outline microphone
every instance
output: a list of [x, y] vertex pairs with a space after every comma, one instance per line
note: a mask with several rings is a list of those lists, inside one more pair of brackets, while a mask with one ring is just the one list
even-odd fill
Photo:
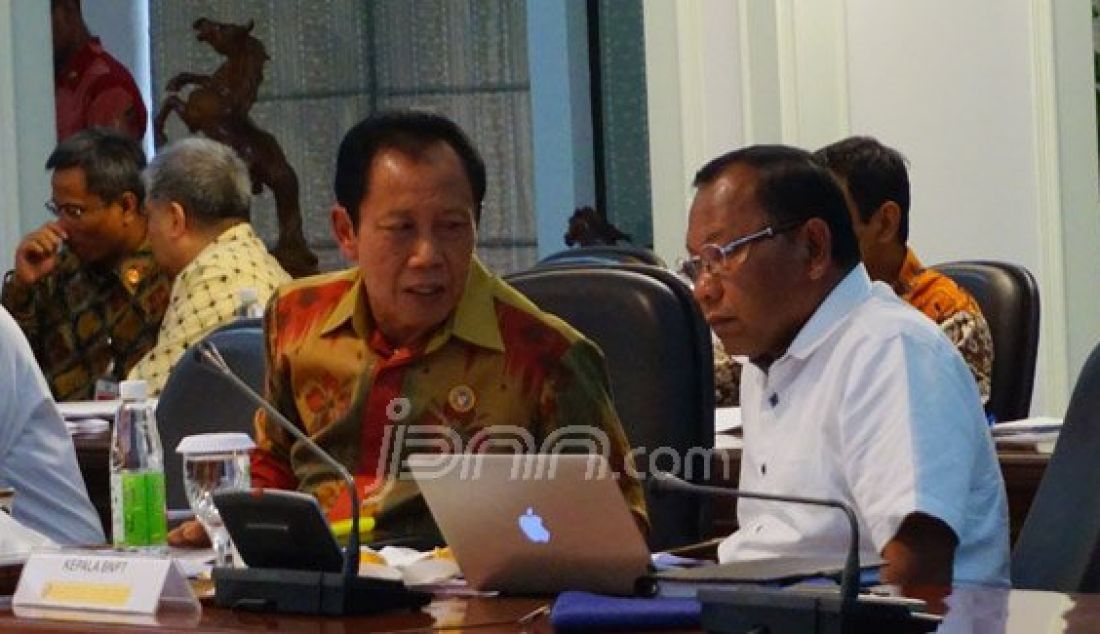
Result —
[[[224, 378], [239, 392], [265, 411], [270, 419], [302, 443], [345, 481], [351, 500], [351, 528], [344, 554], [343, 569], [339, 576], [326, 572], [253, 568], [244, 569], [216, 568], [214, 572], [216, 602], [224, 607], [340, 615], [371, 612], [394, 607], [418, 607], [428, 602], [430, 595], [409, 591], [399, 582], [363, 579], [359, 578], [360, 548], [359, 522], [360, 502], [355, 480], [348, 470], [234, 373], [213, 343], [203, 340], [194, 352], [194, 358], [200, 365]], [[336, 594], [325, 597], [326, 591]]]
[[915, 618], [910, 609], [913, 603], [909, 598], [894, 602], [886, 597], [868, 597], [862, 602], [859, 596], [859, 531], [857, 518], [851, 506], [839, 500], [762, 493], [690, 483], [670, 473], [657, 470], [649, 474], [648, 487], [653, 492], [742, 498], [835, 508], [843, 512], [848, 520], [850, 538], [844, 565], [841, 573], [839, 598], [819, 592], [803, 592], [750, 585], [727, 588], [700, 589], [698, 597], [703, 606], [702, 617], [704, 628], [709, 632], [762, 632], [770, 634], [817, 632], [924, 632], [934, 630], [938, 622]]
[[351, 500], [351, 531], [345, 551], [344, 564], [344, 575], [357, 576], [359, 567], [360, 557], [359, 515], [360, 503], [356, 483], [349, 471], [326, 451], [321, 448], [280, 412], [257, 393], [231, 370], [214, 344], [203, 340], [196, 352], [196, 359], [206, 367], [217, 371], [244, 395], [260, 407], [286, 431], [303, 443], [328, 466], [345, 480]]

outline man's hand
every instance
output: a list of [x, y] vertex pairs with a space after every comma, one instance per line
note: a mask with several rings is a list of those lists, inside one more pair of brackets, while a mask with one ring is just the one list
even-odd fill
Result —
[[196, 520], [188, 520], [168, 532], [167, 539], [169, 546], [184, 548], [204, 548], [209, 547], [211, 543], [202, 525]]
[[952, 582], [954, 555], [958, 540], [953, 530], [940, 520], [922, 513], [913, 513], [905, 518], [894, 538], [885, 545], [881, 555], [885, 561], [881, 576], [883, 582], [903, 586], [950, 586]]
[[53, 271], [57, 264], [62, 244], [68, 239], [68, 235], [59, 222], [50, 222], [25, 236], [17, 248], [15, 259], [15, 279], [24, 285], [32, 285]]

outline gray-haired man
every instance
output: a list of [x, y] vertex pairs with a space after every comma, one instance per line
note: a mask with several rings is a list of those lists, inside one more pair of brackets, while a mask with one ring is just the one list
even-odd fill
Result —
[[232, 149], [215, 141], [199, 138], [188, 138], [169, 146], [151, 162], [144, 174], [147, 192], [145, 206], [149, 220], [148, 235], [155, 259], [174, 279], [168, 308], [158, 334], [157, 343], [134, 368], [129, 377], [148, 380], [152, 393], [159, 393], [172, 369], [185, 350], [213, 330], [233, 319], [240, 302], [241, 289], [252, 288], [258, 302], [265, 302], [275, 289], [290, 278], [266, 249], [250, 224], [250, 184], [246, 167]]

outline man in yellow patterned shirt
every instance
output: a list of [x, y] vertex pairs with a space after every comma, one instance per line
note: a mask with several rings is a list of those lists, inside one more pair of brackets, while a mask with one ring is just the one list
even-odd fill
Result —
[[815, 152], [815, 159], [834, 174], [845, 190], [863, 261], [871, 278], [891, 285], [899, 296], [938, 324], [963, 356], [976, 380], [984, 403], [990, 397], [993, 345], [990, 329], [975, 299], [948, 277], [921, 264], [912, 248], [907, 246], [910, 188], [905, 159], [900, 153], [871, 137], [853, 136], [827, 146]]
[[159, 331], [156, 344], [131, 371], [129, 379], [146, 379], [153, 395], [161, 392], [171, 371], [187, 348], [217, 328], [235, 319], [243, 289], [250, 289], [256, 300], [265, 303], [278, 286], [291, 279], [269, 252], [250, 224], [250, 182], [246, 166], [229, 146], [208, 139], [193, 137], [175, 143], [156, 156], [145, 172], [147, 191], [145, 207], [149, 220], [149, 241], [157, 262], [174, 279], [168, 308]]
[[[339, 149], [332, 226], [343, 255], [358, 265], [349, 270], [296, 281], [281, 288], [269, 305], [265, 320], [268, 355], [267, 393], [277, 408], [351, 470], [366, 494], [374, 494], [382, 483], [393, 485], [374, 503], [379, 529], [386, 534], [435, 535], [434, 525], [412, 482], [393, 480], [401, 455], [432, 445], [438, 451], [471, 451], [513, 441], [524, 451], [558, 451], [583, 442], [604, 453], [619, 474], [623, 495], [641, 522], [646, 518], [642, 493], [630, 462], [628, 443], [610, 398], [604, 359], [596, 346], [559, 319], [545, 313], [483, 267], [474, 254], [476, 227], [486, 186], [485, 165], [463, 132], [450, 120], [428, 113], [395, 112], [374, 115], [348, 131]], [[343, 486], [335, 475], [259, 411], [256, 422], [258, 448], [252, 458], [253, 485], [292, 488], [315, 493], [333, 518], [347, 512]]]

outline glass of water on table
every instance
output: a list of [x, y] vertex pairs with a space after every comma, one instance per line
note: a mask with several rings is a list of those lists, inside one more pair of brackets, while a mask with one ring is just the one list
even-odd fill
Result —
[[223, 491], [246, 490], [251, 486], [250, 477], [249, 452], [255, 448], [255, 442], [245, 433], [209, 433], [189, 436], [182, 439], [175, 450], [182, 456], [183, 479], [185, 491], [192, 510], [210, 538], [215, 555], [215, 566], [223, 567], [232, 565], [230, 538], [214, 502], [214, 495]]

